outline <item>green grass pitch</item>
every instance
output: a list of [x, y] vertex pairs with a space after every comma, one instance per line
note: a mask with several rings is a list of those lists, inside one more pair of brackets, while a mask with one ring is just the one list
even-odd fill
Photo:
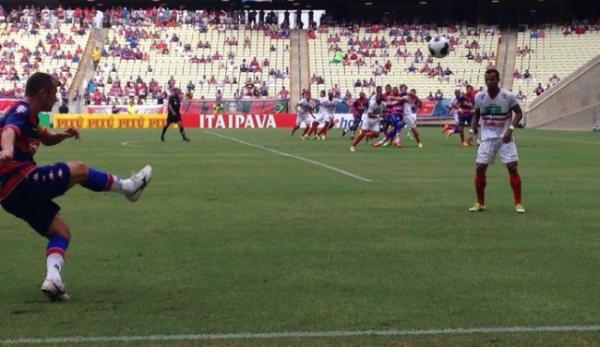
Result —
[[[183, 144], [176, 129], [169, 130], [166, 143], [160, 143], [158, 130], [84, 130], [81, 141], [69, 140], [54, 148], [42, 148], [36, 159], [42, 164], [60, 160], [84, 160], [88, 165], [125, 176], [149, 162], [154, 168], [153, 181], [138, 203], [132, 204], [116, 194], [89, 192], [77, 186], [58, 200], [73, 235], [63, 276], [72, 300], [61, 305], [48, 303], [38, 290], [45, 274], [44, 239], [14, 217], [0, 211], [0, 341], [21, 337], [107, 336], [305, 331], [469, 328], [474, 327], [600, 325], [600, 134], [525, 130], [516, 131], [526, 215], [515, 214], [506, 170], [499, 160], [488, 169], [487, 212], [472, 214], [466, 211], [474, 201], [473, 179], [475, 148], [460, 147], [456, 138], [447, 141], [436, 128], [422, 129], [424, 150], [408, 139], [403, 149], [373, 147], [362, 142], [355, 154], [349, 151], [349, 140], [335, 130], [327, 141], [299, 140], [284, 129], [210, 131], [322, 163], [371, 180], [367, 183], [316, 165], [218, 137], [201, 130], [187, 129], [192, 142]], [[114, 345], [314, 346], [339, 345], [441, 346], [600, 345], [600, 332], [581, 333], [488, 333], [472, 335], [304, 338], [118, 343]]]

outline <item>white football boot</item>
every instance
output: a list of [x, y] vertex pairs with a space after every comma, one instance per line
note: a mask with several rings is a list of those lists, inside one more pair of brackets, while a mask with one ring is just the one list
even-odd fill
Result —
[[42, 284], [41, 291], [52, 301], [66, 301], [70, 299], [69, 295], [65, 292], [65, 286], [61, 278], [46, 278]]
[[149, 183], [151, 179], [152, 173], [152, 167], [149, 165], [145, 165], [142, 169], [135, 173], [129, 178], [133, 183], [133, 189], [129, 192], [124, 195], [129, 201], [134, 202], [140, 199], [141, 194], [145, 188]]

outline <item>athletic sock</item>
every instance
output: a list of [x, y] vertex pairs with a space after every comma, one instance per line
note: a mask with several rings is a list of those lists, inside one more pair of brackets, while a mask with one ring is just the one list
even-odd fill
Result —
[[517, 174], [511, 174], [509, 178], [511, 187], [513, 191], [514, 201], [515, 205], [520, 204], [521, 204], [522, 200], [521, 195], [521, 181], [520, 176], [517, 172]]
[[180, 127], [179, 128], [180, 133], [182, 137], [183, 140], [184, 138], [184, 141], [187, 137], [185, 133], [185, 130], [183, 126], [182, 126]]
[[484, 195], [485, 197], [486, 178], [485, 174], [476, 174], [475, 179], [475, 185], [477, 197], [477, 200], [480, 205], [484, 205], [485, 203]]
[[46, 250], [47, 266], [47, 278], [56, 279], [61, 278], [61, 273], [64, 263], [65, 253], [68, 247], [69, 241], [68, 239], [59, 235], [57, 235], [50, 238], [48, 242]]
[[89, 168], [87, 177], [85, 181], [81, 185], [86, 188], [90, 190], [98, 192], [105, 191], [120, 191], [121, 180], [117, 177], [109, 173], [104, 172], [93, 168]]

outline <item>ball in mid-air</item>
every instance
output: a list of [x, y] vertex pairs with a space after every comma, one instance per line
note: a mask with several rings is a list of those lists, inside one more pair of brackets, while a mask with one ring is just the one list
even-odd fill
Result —
[[433, 57], [440, 58], [444, 58], [449, 54], [450, 48], [450, 44], [447, 38], [440, 36], [435, 36], [431, 38], [428, 44], [428, 48], [430, 53]]

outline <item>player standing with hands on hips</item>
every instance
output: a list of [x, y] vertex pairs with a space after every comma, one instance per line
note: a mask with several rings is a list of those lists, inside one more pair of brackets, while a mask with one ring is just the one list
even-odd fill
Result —
[[47, 146], [56, 145], [69, 138], [79, 138], [79, 131], [73, 127], [61, 132], [52, 131], [40, 126], [38, 116], [39, 112], [50, 112], [57, 99], [57, 82], [51, 75], [38, 72], [30, 76], [26, 83], [25, 100], [17, 102], [0, 120], [0, 203], [6, 211], [25, 221], [37, 232], [48, 239], [46, 250], [47, 273], [41, 289], [52, 301], [68, 300], [61, 274], [71, 234], [69, 226], [59, 214], [60, 208], [52, 199], [64, 194], [75, 185], [79, 185], [89, 190], [97, 192], [109, 191], [122, 194], [129, 200], [133, 202], [139, 199], [143, 190], [150, 181], [153, 169], [147, 165], [129, 178], [122, 179], [109, 173], [88, 167], [85, 163], [78, 161], [60, 162], [44, 166], [38, 166], [33, 158], [40, 144]]
[[478, 93], [475, 97], [475, 113], [471, 124], [469, 141], [472, 142], [474, 134], [481, 122], [481, 143], [478, 149], [476, 163], [475, 185], [477, 197], [477, 201], [468, 211], [477, 212], [485, 210], [485, 198], [484, 193], [486, 185], [486, 171], [489, 163], [493, 163], [497, 153], [508, 169], [510, 185], [513, 191], [515, 209], [517, 213], [525, 213], [525, 209], [522, 204], [521, 197], [521, 180], [517, 169], [518, 161], [518, 153], [513, 137], [513, 131], [523, 117], [522, 111], [514, 94], [507, 90], [499, 87], [499, 72], [495, 69], [488, 69], [485, 73], [485, 82], [488, 89]]

